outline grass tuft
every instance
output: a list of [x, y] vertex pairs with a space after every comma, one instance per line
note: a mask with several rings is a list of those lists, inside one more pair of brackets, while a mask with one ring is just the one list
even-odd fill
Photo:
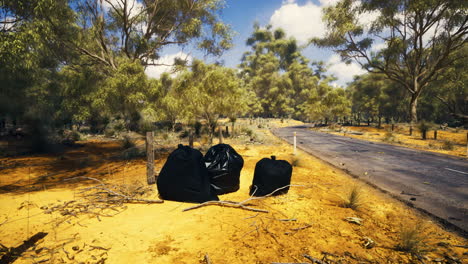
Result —
[[302, 161], [302, 157], [298, 155], [295, 155], [292, 157], [291, 164], [293, 167], [301, 167]]
[[386, 142], [395, 142], [396, 139], [394, 134], [392, 133], [394, 132], [386, 132], [383, 138], [383, 141]]
[[427, 235], [424, 231], [424, 226], [420, 222], [413, 225], [407, 226], [403, 226], [401, 230], [399, 239], [399, 243], [396, 247], [396, 249], [401, 251], [406, 252], [413, 254], [419, 254], [424, 253], [428, 251]]
[[455, 146], [454, 142], [453, 142], [449, 140], [444, 140], [442, 143], [442, 149], [445, 150], [454, 150], [454, 144]]
[[350, 209], [356, 210], [362, 207], [362, 201], [361, 188], [354, 186], [349, 193], [345, 200], [343, 204], [343, 207], [348, 208], [352, 208]]

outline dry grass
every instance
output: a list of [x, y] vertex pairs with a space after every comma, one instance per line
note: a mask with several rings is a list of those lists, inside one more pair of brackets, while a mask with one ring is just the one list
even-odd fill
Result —
[[[114, 159], [98, 162], [97, 157], [113, 155], [122, 150], [119, 141], [102, 141], [84, 142], [84, 147], [63, 154], [65, 160], [52, 156], [40, 156], [0, 159], [3, 168], [0, 183], [4, 191], [13, 186], [24, 185], [22, 192], [13, 190], [0, 194], [0, 243], [10, 248], [19, 245], [33, 233], [44, 232], [50, 233], [32, 249], [24, 253], [15, 263], [95, 263], [106, 257], [105, 263], [186, 263], [204, 263], [204, 256], [208, 253], [212, 263], [291, 263], [304, 261], [303, 254], [331, 263], [411, 263], [411, 256], [395, 250], [395, 244], [399, 244], [400, 222], [416, 222], [421, 218], [427, 223], [424, 229], [433, 234], [435, 238], [430, 244], [443, 243], [454, 245], [466, 245], [466, 240], [445, 230], [436, 224], [427, 222], [428, 218], [336, 169], [299, 150], [301, 165], [293, 169], [291, 184], [303, 187], [292, 187], [287, 194], [251, 202], [253, 206], [271, 213], [258, 213], [232, 208], [214, 206], [183, 212], [183, 209], [194, 205], [166, 200], [161, 204], [125, 204], [126, 209], [111, 217], [98, 217], [87, 214], [67, 215], [62, 215], [62, 210], [46, 214], [39, 207], [60, 205], [81, 198], [79, 191], [92, 185], [59, 180], [76, 176], [94, 177], [112, 186], [130, 186], [136, 180], [146, 183], [145, 159], [122, 160]], [[255, 129], [269, 141], [263, 144], [252, 144], [245, 135], [225, 140], [244, 158], [239, 191], [220, 196], [221, 201], [243, 201], [248, 198], [256, 163], [262, 158], [276, 155], [279, 159], [292, 160], [292, 147], [274, 138], [267, 130]], [[355, 211], [338, 205], [344, 200], [336, 194], [349, 194], [350, 186], [360, 186], [360, 191], [348, 197], [365, 196], [364, 210]], [[438, 247], [427, 253], [427, 257], [433, 259], [440, 258], [447, 262], [446, 254], [466, 262], [465, 249], [456, 247]], [[158, 136], [155, 166], [156, 172], [162, 167], [171, 149], [187, 141], [177, 138], [168, 145], [162, 145]], [[93, 162], [83, 168], [72, 168], [73, 158], [89, 157]], [[48, 175], [52, 172], [58, 173], [52, 183], [36, 181], [39, 176]], [[122, 189], [107, 188], [126, 195], [137, 192], [138, 188]], [[358, 217], [363, 219], [362, 226], [345, 221], [346, 217]], [[144, 198], [157, 199], [156, 193], [149, 192]], [[25, 200], [38, 205], [21, 208]], [[28, 178], [29, 170], [31, 177], [34, 189], [30, 188]], [[105, 199], [118, 198], [103, 193]], [[200, 142], [196, 141], [194, 147], [199, 148]], [[59, 227], [53, 224], [63, 220]]]
[[396, 249], [402, 251], [417, 255], [423, 254], [429, 251], [429, 247], [428, 242], [429, 238], [427, 232], [425, 232], [425, 225], [421, 222], [417, 222], [417, 224], [411, 225], [402, 226], [401, 231], [399, 235], [399, 243], [396, 247]]
[[354, 186], [349, 192], [346, 198], [343, 203], [343, 207], [348, 208], [350, 208], [354, 210], [357, 210], [362, 207], [363, 203], [362, 195], [361, 192], [361, 188], [357, 186]]
[[[391, 125], [386, 125], [382, 128], [369, 127], [365, 126], [361, 127], [350, 126], [346, 128], [350, 131], [364, 133], [361, 135], [347, 133], [346, 136], [365, 140], [380, 142], [384, 142], [392, 144], [400, 145], [411, 148], [424, 150], [458, 156], [462, 157], [466, 157], [467, 134], [468, 130], [456, 129], [438, 130], [437, 140], [434, 139], [433, 134], [433, 130], [426, 130], [427, 139], [422, 141], [422, 134], [414, 129], [412, 137], [409, 134], [409, 126], [406, 124], [399, 124], [395, 126], [394, 131], [391, 131]], [[320, 131], [342, 136], [342, 133], [331, 132], [323, 129]]]

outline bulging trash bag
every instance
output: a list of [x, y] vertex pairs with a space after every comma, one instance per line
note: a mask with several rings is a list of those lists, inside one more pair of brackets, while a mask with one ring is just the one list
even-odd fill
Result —
[[234, 192], [238, 190], [240, 185], [240, 175], [244, 162], [243, 158], [229, 145], [225, 144], [219, 144], [211, 147], [204, 156], [205, 163], [210, 177], [210, 182], [217, 195], [219, 195]]
[[277, 195], [284, 194], [288, 192], [292, 174], [292, 167], [287, 161], [283, 160], [276, 160], [276, 156], [271, 156], [271, 159], [267, 158], [264, 158], [257, 162], [254, 173], [253, 182], [250, 188], [250, 195], [259, 196], [265, 196], [282, 187], [289, 186], [276, 192], [272, 195]]
[[175, 201], [200, 203], [212, 200], [219, 200], [211, 187], [207, 170], [201, 152], [188, 146], [178, 145], [179, 147], [170, 154], [159, 175], [157, 178], [157, 188], [162, 199]]

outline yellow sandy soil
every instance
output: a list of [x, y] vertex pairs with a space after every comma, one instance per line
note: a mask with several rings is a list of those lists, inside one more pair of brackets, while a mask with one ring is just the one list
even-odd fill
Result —
[[[437, 133], [437, 140], [434, 139], [434, 130], [427, 131], [427, 140], [422, 140], [421, 133], [414, 127], [412, 136], [409, 135], [409, 127], [405, 125], [396, 125], [392, 134], [394, 139], [386, 140], [387, 134], [390, 130], [391, 125], [386, 125], [379, 129], [375, 127], [363, 127], [351, 126], [341, 127], [335, 131], [325, 131], [334, 134], [372, 141], [383, 142], [396, 145], [401, 145], [407, 147], [457, 156], [462, 157], [467, 157], [467, 136], [468, 130], [464, 130], [462, 129], [457, 132], [453, 130], [448, 131], [438, 130]], [[453, 150], [444, 149], [444, 141], [450, 141], [453, 145]], [[355, 135], [348, 133], [351, 131], [365, 133], [362, 135]]]
[[[111, 156], [120, 150], [117, 142], [100, 140], [85, 142], [85, 147], [70, 151], [60, 156], [41, 156], [1, 159], [0, 182], [0, 243], [8, 247], [16, 247], [36, 232], [45, 232], [49, 234], [19, 258], [16, 263], [34, 263], [43, 260], [47, 263], [204, 263], [204, 257], [207, 253], [212, 263], [247, 263], [304, 262], [303, 253], [321, 259], [329, 253], [328, 259], [341, 260], [345, 263], [410, 263], [413, 258], [409, 254], [395, 250], [402, 228], [422, 224], [430, 251], [425, 254], [425, 262], [448, 256], [468, 261], [465, 249], [453, 245], [468, 245], [466, 240], [445, 230], [428, 218], [343, 173], [302, 152], [293, 157], [291, 147], [264, 131], [271, 140], [264, 144], [247, 144], [243, 142], [227, 140], [245, 158], [245, 165], [241, 175], [241, 189], [235, 193], [219, 196], [221, 200], [241, 201], [248, 198], [248, 189], [251, 183], [256, 162], [262, 158], [272, 155], [299, 164], [293, 170], [292, 185], [289, 194], [252, 202], [251, 207], [265, 209], [270, 213], [259, 213], [233, 208], [210, 206], [185, 212], [181, 211], [194, 204], [166, 201], [161, 204], [127, 204], [127, 209], [112, 217], [100, 217], [85, 214], [72, 217], [55, 212], [46, 214], [44, 209], [67, 201], [80, 199], [79, 193], [82, 188], [92, 186], [89, 182], [62, 182], [64, 178], [81, 175], [98, 178], [109, 183], [129, 185], [137, 181], [146, 182], [144, 159], [128, 161], [111, 159], [101, 160], [105, 156]], [[340, 206], [353, 186], [360, 186], [363, 207], [356, 211]], [[358, 217], [364, 219], [361, 226], [343, 220], [347, 217]], [[363, 246], [368, 237], [378, 244], [373, 248], [367, 250]], [[157, 156], [156, 169], [160, 169], [168, 153]], [[146, 198], [157, 199], [157, 194], [153, 191]]]

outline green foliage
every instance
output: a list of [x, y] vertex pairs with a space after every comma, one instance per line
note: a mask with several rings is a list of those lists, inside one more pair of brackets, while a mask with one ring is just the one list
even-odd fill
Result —
[[116, 120], [111, 121], [106, 127], [104, 131], [105, 136], [109, 137], [113, 137], [118, 136], [123, 132], [125, 131], [126, 124], [125, 124], [124, 120], [120, 119], [116, 119]]
[[[199, 61], [194, 61], [192, 71], [185, 71], [175, 80], [173, 90], [169, 91], [168, 95], [173, 94], [174, 104], [178, 104], [182, 107], [173, 108], [179, 114], [183, 114], [186, 120], [205, 119], [209, 128], [211, 134], [217, 126], [217, 121], [220, 116], [237, 115], [243, 115], [250, 109], [248, 104], [251, 98], [251, 94], [242, 86], [234, 70], [215, 65], [207, 65]], [[171, 108], [174, 105], [170, 104]]]
[[[454, 58], [450, 56], [465, 46], [465, 39], [468, 32], [466, 25], [466, 4], [462, 1], [428, 1], [424, 0], [406, 1], [400, 0], [391, 2], [379, 0], [362, 1], [354, 0], [341, 0], [334, 6], [326, 8], [324, 18], [328, 30], [325, 38], [312, 40], [313, 43], [319, 46], [332, 48], [338, 51], [344, 62], [356, 60], [369, 72], [380, 73], [384, 74], [388, 79], [398, 83], [400, 88], [409, 92], [411, 96], [409, 103], [409, 118], [411, 122], [417, 122], [417, 103], [420, 96], [430, 83], [436, 80], [456, 60], [463, 61], [463, 57]], [[373, 45], [376, 40], [383, 41], [384, 48], [377, 51], [373, 50]], [[376, 16], [373, 21], [366, 21], [366, 17]]]
[[[224, 2], [220, 0], [204, 0], [189, 2], [182, 0], [167, 1], [163, 0], [147, 1], [119, 1], [119, 4], [109, 4], [110, 1], [95, 1], [91, 4], [84, 0], [79, 0], [74, 2], [78, 15], [77, 25], [81, 31], [78, 40], [71, 45], [76, 51], [88, 57], [98, 64], [115, 69], [120, 67], [119, 57], [132, 61], [137, 61], [143, 65], [149, 65], [159, 58], [163, 47], [173, 45], [183, 45], [192, 44], [206, 53], [218, 56], [224, 51], [232, 46], [232, 32], [229, 26], [221, 22], [218, 15], [219, 11], [224, 7]], [[186, 61], [178, 60], [173, 63], [180, 66], [186, 65]]]
[[122, 138], [122, 148], [126, 150], [131, 148], [135, 148], [136, 145], [135, 144], [133, 140], [130, 135], [124, 135]]
[[426, 139], [427, 132], [434, 126], [433, 124], [424, 120], [417, 124], [417, 127], [420, 132], [422, 136], [422, 139]]

